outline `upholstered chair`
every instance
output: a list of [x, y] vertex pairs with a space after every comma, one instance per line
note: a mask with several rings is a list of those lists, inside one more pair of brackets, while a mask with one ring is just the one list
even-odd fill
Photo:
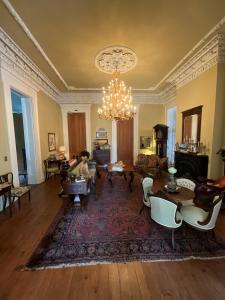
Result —
[[[190, 191], [194, 191], [196, 187], [196, 185], [192, 180], [185, 178], [180, 178], [176, 179], [176, 182], [178, 186], [186, 188], [192, 190]], [[189, 199], [191, 200], [180, 201], [182, 205], [183, 206], [187, 206], [194, 205], [194, 203], [193, 199]]]
[[140, 215], [141, 214], [144, 208], [147, 207], [149, 208], [151, 206], [150, 201], [150, 196], [153, 195], [152, 189], [153, 183], [153, 179], [149, 177], [145, 177], [142, 181], [143, 197], [143, 205], [140, 211]]
[[174, 250], [174, 233], [175, 229], [181, 227], [183, 219], [182, 216], [178, 210], [178, 205], [177, 203], [167, 199], [160, 197], [154, 196], [150, 196], [151, 208], [151, 218], [157, 223], [167, 228], [172, 230], [172, 246]]
[[213, 202], [211, 211], [207, 212], [201, 208], [195, 206], [191, 206], [181, 207], [180, 211], [183, 219], [185, 223], [196, 229], [204, 231], [213, 230], [215, 226], [220, 209], [224, 195], [223, 191], [219, 196], [215, 196]]
[[45, 161], [44, 159], [45, 173], [45, 181], [52, 175], [60, 174], [59, 162], [55, 161], [53, 161], [46, 159]]
[[[13, 174], [14, 173], [10, 172], [3, 175], [0, 175], [0, 183], [2, 183], [6, 182], [10, 184], [11, 185], [11, 189], [10, 196], [12, 200], [12, 203], [16, 198], [18, 201], [18, 206], [20, 209], [21, 205], [20, 198], [26, 194], [28, 194], [29, 200], [31, 199], [30, 194], [30, 186], [14, 187], [13, 180]], [[4, 204], [4, 208], [5, 210], [6, 203]]]

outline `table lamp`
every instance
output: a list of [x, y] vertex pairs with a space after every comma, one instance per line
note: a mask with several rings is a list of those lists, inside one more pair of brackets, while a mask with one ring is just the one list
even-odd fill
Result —
[[58, 150], [60, 154], [59, 157], [61, 159], [65, 159], [65, 154], [66, 150], [65, 146], [59, 146], [59, 149]]

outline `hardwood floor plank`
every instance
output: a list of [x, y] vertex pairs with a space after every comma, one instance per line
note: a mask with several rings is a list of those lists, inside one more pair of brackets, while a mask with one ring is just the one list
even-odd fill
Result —
[[[65, 198], [58, 198], [57, 194], [59, 189], [59, 179], [51, 179], [47, 182], [33, 187], [31, 202], [26, 199], [21, 199], [21, 211], [14, 203], [12, 219], [7, 212], [0, 214], [0, 300], [45, 300], [95, 299], [154, 299], [205, 300], [212, 299], [225, 300], [225, 259], [211, 260], [195, 260], [176, 262], [135, 262], [124, 264], [111, 264], [31, 271], [20, 271], [26, 263], [57, 214]], [[225, 212], [221, 212], [217, 223], [216, 232], [225, 239]]]

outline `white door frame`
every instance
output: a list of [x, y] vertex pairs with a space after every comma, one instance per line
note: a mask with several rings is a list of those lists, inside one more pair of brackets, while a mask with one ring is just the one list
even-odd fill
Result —
[[[136, 105], [135, 103], [136, 109], [136, 114], [133, 120], [133, 164], [136, 161], [139, 150], [139, 105]], [[117, 123], [116, 121], [112, 121], [112, 137], [111, 156], [111, 163], [113, 163], [117, 161]]]
[[68, 127], [68, 123], [67, 114], [70, 113], [85, 113], [86, 136], [86, 144], [87, 150], [90, 154], [91, 152], [91, 104], [61, 104], [62, 116], [63, 125], [63, 129], [64, 145], [66, 149], [66, 154], [65, 152], [66, 157], [69, 157], [69, 144]]
[[33, 143], [33, 156], [34, 160], [32, 163], [32, 168], [30, 176], [29, 175], [30, 184], [38, 184], [44, 180], [42, 168], [41, 153], [40, 143], [39, 128], [38, 114], [37, 99], [37, 90], [36, 90], [15, 77], [11, 74], [4, 70], [1, 70], [1, 77], [3, 85], [3, 91], [5, 107], [6, 115], [7, 126], [9, 147], [9, 154], [10, 168], [14, 176], [14, 182], [15, 186], [19, 186], [19, 181], [17, 157], [16, 146], [15, 134], [12, 107], [11, 90], [14, 90], [18, 92], [26, 98], [30, 98], [29, 99], [31, 106], [33, 127], [32, 134], [29, 138], [30, 143]]

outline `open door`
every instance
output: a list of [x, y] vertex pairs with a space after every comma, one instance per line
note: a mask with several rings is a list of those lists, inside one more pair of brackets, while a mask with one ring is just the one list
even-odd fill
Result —
[[67, 114], [68, 122], [68, 129], [69, 149], [69, 153], [70, 159], [74, 157], [72, 156], [78, 156], [81, 151], [86, 149], [86, 134], [85, 117], [85, 113], [69, 113]]
[[122, 160], [125, 165], [129, 165], [129, 166], [133, 165], [133, 119], [129, 119], [131, 120], [121, 121], [117, 121], [117, 161]]

